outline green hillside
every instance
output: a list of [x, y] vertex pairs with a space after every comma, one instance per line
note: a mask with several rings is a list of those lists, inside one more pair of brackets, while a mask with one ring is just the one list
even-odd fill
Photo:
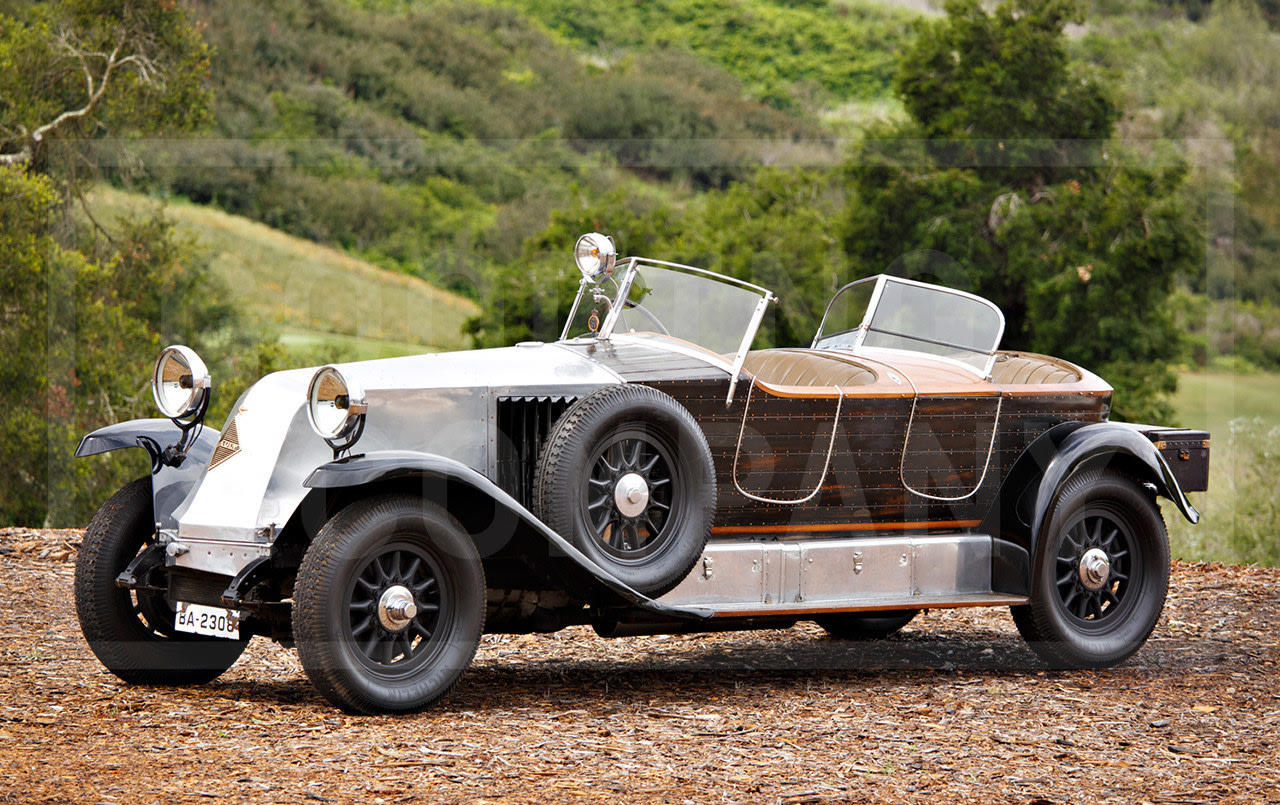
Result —
[[[208, 207], [177, 201], [164, 204], [164, 211], [182, 233], [193, 236], [209, 251], [213, 273], [231, 290], [234, 306], [244, 317], [239, 330], [279, 332], [285, 345], [310, 351], [333, 345], [360, 359], [426, 351], [457, 349], [466, 346], [461, 331], [462, 322], [479, 312], [475, 302], [441, 290], [420, 279], [379, 268], [340, 251], [277, 231], [261, 224]], [[95, 216], [106, 221], [124, 214], [146, 213], [158, 203], [144, 196], [100, 186], [89, 197]]]
[[674, 48], [687, 50], [735, 75], [753, 95], [781, 108], [889, 99], [900, 50], [909, 37], [910, 23], [917, 15], [885, 4], [860, 0], [781, 2], [774, 0], [655, 0], [633, 3], [616, 3], [605, 0], [506, 0], [500, 4], [518, 8], [600, 62], [616, 61], [630, 52]]
[[213, 0], [193, 8], [213, 52], [210, 78], [214, 123], [210, 138], [136, 145], [135, 170], [110, 174], [110, 180], [211, 205], [304, 238], [335, 246], [373, 262], [479, 298], [493, 268], [518, 264], [526, 240], [546, 229], [553, 211], [621, 187], [633, 198], [674, 202], [747, 176], [781, 143], [824, 136], [816, 115], [797, 108], [780, 109], [755, 97], [738, 76], [683, 46], [650, 46], [642, 57], [605, 62], [587, 57], [520, 9], [480, 2], [437, 2], [368, 9], [337, 0], [268, 0], [252, 4]]

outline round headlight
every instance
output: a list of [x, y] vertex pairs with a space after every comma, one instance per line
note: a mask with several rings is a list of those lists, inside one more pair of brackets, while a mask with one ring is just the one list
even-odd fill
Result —
[[211, 379], [205, 364], [192, 349], [180, 345], [174, 345], [162, 350], [153, 371], [152, 384], [155, 401], [161, 412], [172, 419], [184, 419], [201, 414], [208, 400], [211, 387]]
[[328, 441], [336, 441], [349, 438], [356, 432], [360, 419], [367, 410], [366, 396], [361, 388], [347, 382], [340, 372], [333, 366], [325, 366], [316, 372], [311, 381], [308, 393], [308, 414], [311, 425], [317, 434]]
[[612, 272], [616, 259], [616, 248], [611, 238], [598, 233], [590, 233], [579, 237], [574, 250], [574, 260], [584, 277], [593, 282], [598, 282]]

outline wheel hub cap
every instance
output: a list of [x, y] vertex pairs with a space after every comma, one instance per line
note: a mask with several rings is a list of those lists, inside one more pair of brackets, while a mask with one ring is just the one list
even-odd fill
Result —
[[417, 614], [418, 610], [411, 591], [402, 585], [395, 585], [384, 591], [379, 600], [378, 607], [379, 620], [386, 629], [393, 631], [397, 631], [406, 627]]
[[1079, 565], [1079, 574], [1081, 582], [1085, 587], [1091, 590], [1098, 590], [1105, 584], [1110, 574], [1110, 560], [1106, 552], [1099, 548], [1090, 548], [1081, 558]]
[[649, 502], [649, 488], [643, 477], [637, 473], [631, 472], [622, 476], [615, 485], [614, 494], [614, 501], [618, 511], [624, 516], [630, 518], [637, 517], [646, 510]]

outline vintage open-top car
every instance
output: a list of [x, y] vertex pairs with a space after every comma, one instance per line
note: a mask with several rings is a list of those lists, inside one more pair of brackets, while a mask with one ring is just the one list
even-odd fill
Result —
[[234, 663], [253, 634], [296, 645], [306, 673], [325, 696], [346, 710], [369, 713], [420, 710], [450, 690], [471, 661], [483, 632], [544, 632], [587, 623], [603, 636], [786, 626], [811, 619], [837, 637], [883, 637], [928, 607], [1007, 606], [1032, 649], [1058, 667], [1098, 667], [1122, 662], [1143, 644], [1163, 610], [1170, 558], [1157, 495], [1193, 522], [1199, 517], [1183, 493], [1206, 489], [1209, 441], [1206, 433], [1108, 422], [1111, 386], [1078, 366], [1044, 355], [999, 351], [1004, 316], [991, 302], [954, 290], [881, 274], [838, 290], [809, 348], [750, 349], [773, 294], [755, 285], [690, 267], [641, 258], [616, 259], [611, 240], [595, 233], [580, 238], [574, 256], [583, 277], [561, 340], [499, 349], [388, 359], [271, 374], [241, 396], [219, 434], [202, 423], [212, 386], [199, 356], [181, 345], [162, 351], [152, 381], [162, 418], [121, 423], [86, 435], [77, 456], [139, 445], [151, 455], [152, 473], [126, 486], [103, 505], [85, 534], [77, 566], [75, 603], [87, 642], [108, 669], [129, 682], [173, 684], [211, 681]]

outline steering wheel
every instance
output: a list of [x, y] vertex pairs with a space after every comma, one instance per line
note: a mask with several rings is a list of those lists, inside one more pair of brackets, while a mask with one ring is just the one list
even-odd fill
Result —
[[629, 308], [637, 310], [645, 316], [654, 326], [660, 334], [670, 336], [669, 332], [661, 322], [653, 314], [637, 301], [628, 299], [624, 303], [624, 310]]

